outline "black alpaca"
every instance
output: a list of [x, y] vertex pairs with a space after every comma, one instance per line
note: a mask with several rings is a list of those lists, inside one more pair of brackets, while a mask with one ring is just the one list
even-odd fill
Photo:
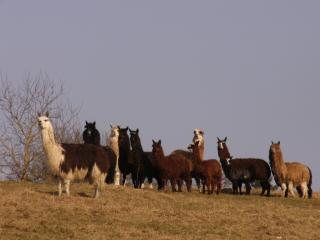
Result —
[[96, 122], [92, 122], [92, 123], [86, 121], [85, 128], [85, 129], [82, 135], [85, 144], [89, 144], [100, 145], [100, 134], [98, 130], [96, 128]]
[[269, 166], [267, 162], [261, 159], [253, 158], [237, 158], [233, 159], [230, 154], [226, 142], [227, 138], [221, 141], [218, 137], [218, 153], [223, 170], [227, 178], [232, 182], [233, 186], [233, 194], [237, 193], [237, 189], [240, 188], [240, 194], [241, 192], [241, 184], [245, 182], [246, 188], [246, 194], [250, 194], [251, 187], [250, 183], [256, 180], [260, 181], [262, 189], [261, 195], [265, 195], [264, 194], [267, 189], [267, 196], [271, 195], [270, 194], [270, 190], [271, 186], [269, 180], [271, 175], [271, 171]]
[[135, 179], [134, 186], [136, 188], [141, 188], [141, 187], [144, 182], [146, 177], [148, 179], [148, 183], [151, 184], [154, 177], [157, 181], [159, 190], [161, 187], [161, 182], [157, 173], [156, 169], [153, 167], [152, 162], [152, 152], [144, 152], [142, 146], [141, 141], [139, 135], [139, 129], [133, 130], [129, 129], [130, 133], [130, 139], [132, 150], [132, 156], [134, 164], [133, 174]]
[[[126, 180], [126, 175], [131, 174], [133, 178], [133, 174], [132, 173], [134, 169], [133, 159], [132, 156], [132, 152], [130, 148], [130, 140], [127, 132], [129, 128], [130, 127], [123, 128], [119, 127], [119, 136], [118, 140], [119, 148], [119, 168], [122, 175], [121, 185], [124, 185]], [[132, 179], [134, 183], [135, 179]]]
[[[85, 124], [85, 129], [82, 134], [84, 143], [87, 144], [91, 144], [95, 145], [100, 146], [100, 134], [98, 130], [96, 128], [96, 123], [95, 121], [91, 123], [86, 121]], [[110, 160], [110, 168], [109, 168], [107, 177], [105, 180], [106, 183], [110, 184], [114, 182], [114, 178], [116, 161], [116, 156], [114, 152], [110, 148], [106, 146], [107, 147], [102, 147], [106, 153]]]

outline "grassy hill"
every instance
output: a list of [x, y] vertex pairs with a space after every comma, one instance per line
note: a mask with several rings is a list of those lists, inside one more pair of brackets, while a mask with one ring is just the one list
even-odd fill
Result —
[[0, 182], [0, 239], [104, 239], [185, 239], [290, 239], [320, 239], [320, 199], [305, 200], [299, 199], [285, 199], [273, 193], [271, 198], [261, 197], [255, 194], [250, 196], [236, 196], [225, 194], [211, 196], [200, 194], [195, 190], [191, 193], [185, 193], [158, 192], [154, 190], [137, 190], [130, 187], [121, 187], [107, 186], [101, 198], [96, 200], [91, 198], [93, 191], [92, 187], [85, 183], [71, 185], [71, 197], [56, 197], [56, 184], [43, 184]]

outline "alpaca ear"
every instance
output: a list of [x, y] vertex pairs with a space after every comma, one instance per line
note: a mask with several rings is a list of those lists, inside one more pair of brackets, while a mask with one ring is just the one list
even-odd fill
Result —
[[155, 140], [152, 139], [153, 145], [156, 144]]
[[227, 141], [227, 137], [224, 137], [226, 138], [222, 141], [226, 142]]
[[38, 114], [38, 117], [42, 116], [41, 115], [39, 111], [37, 114]]
[[129, 127], [129, 131], [131, 134], [132, 131]]
[[279, 140], [277, 144], [280, 145], [280, 141]]
[[139, 128], [136, 129], [137, 135], [139, 132]]
[[127, 132], [129, 128], [129, 127], [127, 125], [126, 130]]
[[95, 128], [96, 123], [94, 120], [93, 125]]
[[50, 112], [46, 111], [45, 116], [48, 117], [49, 117], [49, 113]]
[[109, 124], [111, 129], [112, 129], [112, 124]]
[[218, 136], [217, 139], [219, 142], [221, 141]]
[[85, 124], [88, 125], [88, 123], [89, 122], [85, 121]]
[[159, 145], [161, 145], [161, 138], [158, 142]]

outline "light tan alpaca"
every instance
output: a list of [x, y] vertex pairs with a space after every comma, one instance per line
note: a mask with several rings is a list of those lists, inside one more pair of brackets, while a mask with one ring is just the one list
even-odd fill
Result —
[[119, 136], [119, 126], [111, 125], [110, 124], [111, 130], [110, 134], [107, 140], [107, 144], [114, 152], [116, 156], [116, 164], [115, 171], [114, 184], [117, 186], [121, 185], [120, 184], [120, 177], [119, 162], [118, 164], [119, 158], [119, 146], [118, 142]]
[[271, 169], [274, 176], [275, 181], [279, 187], [280, 186], [284, 193], [284, 196], [287, 197], [289, 192], [294, 197], [295, 195], [293, 190], [295, 186], [299, 193], [303, 198], [312, 197], [312, 191], [311, 187], [312, 181], [312, 176], [311, 171], [306, 165], [296, 162], [284, 162], [282, 152], [280, 146], [280, 142], [276, 143], [272, 143], [269, 152], [269, 157]]

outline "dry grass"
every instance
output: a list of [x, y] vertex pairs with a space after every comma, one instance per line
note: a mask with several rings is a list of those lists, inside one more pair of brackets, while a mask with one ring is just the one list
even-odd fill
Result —
[[209, 196], [200, 194], [195, 191], [191, 193], [164, 193], [153, 190], [136, 190], [129, 187], [121, 187], [107, 186], [102, 197], [96, 200], [92, 199], [93, 191], [92, 187], [84, 183], [71, 185], [71, 197], [64, 196], [60, 198], [56, 196], [56, 185], [50, 184], [41, 184], [2, 182], [0, 186], [0, 239], [112, 239], [185, 239], [291, 239], [319, 239], [320, 233], [320, 200], [284, 199], [278, 196], [268, 198], [255, 195], [249, 196], [234, 196], [226, 194]]

